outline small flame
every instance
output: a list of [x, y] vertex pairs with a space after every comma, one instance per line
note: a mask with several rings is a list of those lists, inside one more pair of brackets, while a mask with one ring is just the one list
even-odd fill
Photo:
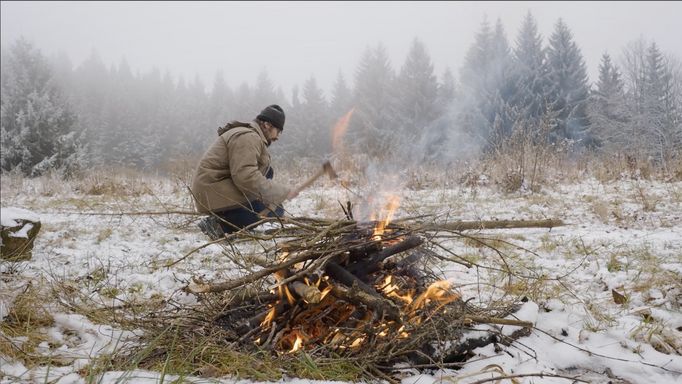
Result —
[[[396, 195], [390, 195], [387, 203], [379, 215], [379, 217], [384, 217], [377, 224], [375, 228], [372, 237], [373, 240], [381, 240], [381, 236], [385, 233], [385, 228], [392, 220], [395, 212], [399, 206], [400, 202], [400, 197]], [[372, 219], [377, 216], [372, 213]]]
[[332, 290], [333, 289], [332, 286], [327, 286], [321, 293], [320, 300], [324, 299]]
[[460, 298], [458, 294], [450, 290], [450, 282], [446, 280], [442, 280], [433, 283], [428, 287], [426, 291], [419, 295], [410, 306], [412, 311], [416, 310], [424, 306], [429, 300], [437, 302], [444, 305]]
[[350, 119], [354, 111], [354, 107], [352, 109], [339, 119], [332, 131], [332, 148], [333, 152], [337, 153], [342, 150], [341, 145], [342, 141], [342, 137], [344, 136], [346, 131], [349, 124]]
[[282, 286], [281, 285], [278, 287], [278, 293], [280, 298], [286, 297], [287, 300], [289, 304], [293, 305], [296, 301], [295, 297], [291, 293], [286, 285]]
[[289, 255], [289, 252], [287, 251], [282, 251], [278, 256], [279, 261], [286, 261]]
[[263, 321], [262, 321], [260, 325], [263, 329], [269, 326], [275, 318], [276, 316], [276, 307], [273, 306], [270, 311], [265, 317]]
[[413, 300], [411, 293], [404, 295], [399, 294], [400, 287], [396, 284], [392, 282], [392, 275], [385, 276], [385, 278], [383, 283], [380, 288], [384, 293], [387, 297], [394, 297], [405, 302], [406, 304], [410, 304]]
[[365, 338], [363, 337], [358, 337], [351, 343], [350, 347], [352, 348], [356, 348], [360, 346], [363, 342]]
[[295, 352], [301, 349], [303, 344], [303, 339], [300, 334], [301, 333], [296, 332], [296, 339], [291, 350], [288, 352], [291, 353]]

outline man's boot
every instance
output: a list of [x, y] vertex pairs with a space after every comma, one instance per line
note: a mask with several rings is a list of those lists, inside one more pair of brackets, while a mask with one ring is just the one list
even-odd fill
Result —
[[205, 235], [206, 235], [213, 241], [217, 240], [224, 237], [224, 233], [219, 223], [217, 218], [213, 216], [209, 216], [199, 221], [198, 226]]

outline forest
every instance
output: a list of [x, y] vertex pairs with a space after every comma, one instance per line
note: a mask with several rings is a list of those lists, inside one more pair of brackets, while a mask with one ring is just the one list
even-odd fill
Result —
[[84, 169], [107, 167], [132, 168], [147, 172], [165, 172], [176, 159], [197, 159], [216, 135], [216, 129], [231, 120], [251, 120], [266, 104], [279, 103], [287, 113], [287, 128], [273, 151], [282, 158], [327, 156], [331, 150], [331, 129], [337, 120], [350, 110], [354, 111], [346, 137], [348, 151], [371, 158], [390, 158], [396, 162], [440, 165], [494, 153], [515, 143], [525, 142], [569, 152], [573, 157], [586, 153], [627, 156], [667, 170], [682, 149], [682, 73], [679, 59], [662, 51], [657, 44], [642, 37], [623, 47], [604, 47], [597, 79], [589, 79], [585, 61], [568, 25], [558, 18], [548, 39], [539, 35], [536, 20], [529, 12], [513, 37], [508, 35], [499, 19], [493, 24], [483, 20], [457, 74], [450, 69], [436, 75], [426, 44], [415, 37], [403, 64], [391, 63], [385, 46], [381, 42], [366, 48], [356, 68], [342, 68], [328, 97], [311, 75], [305, 83], [285, 91], [263, 70], [254, 83], [227, 84], [219, 71], [210, 85], [203, 84], [198, 76], [192, 81], [155, 69], [145, 73], [133, 70], [124, 59], [114, 66], [103, 62], [96, 51], [76, 67], [65, 54], [47, 57], [24, 37], [2, 49], [2, 173], [13, 172], [34, 177], [55, 170], [66, 177]]

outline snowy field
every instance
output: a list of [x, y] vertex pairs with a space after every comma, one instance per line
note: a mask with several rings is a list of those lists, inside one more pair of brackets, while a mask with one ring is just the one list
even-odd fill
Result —
[[[516, 316], [536, 324], [530, 335], [499, 351], [491, 345], [475, 350], [478, 356], [459, 370], [426, 371], [403, 370], [403, 384], [429, 384], [433, 382], [480, 383], [497, 376], [508, 376], [504, 383], [572, 383], [565, 376], [596, 383], [682, 383], [682, 182], [651, 181], [628, 178], [605, 182], [590, 178], [576, 182], [548, 182], [538, 193], [503, 193], [483, 180], [472, 187], [445, 182], [423, 189], [398, 191], [402, 200], [396, 217], [437, 214], [441, 220], [563, 219], [567, 225], [551, 229], [537, 228], [472, 231], [467, 233], [505, 245], [505, 259], [521, 276], [512, 287], [494, 270], [444, 262], [438, 267], [464, 298], [483, 303], [502, 294], [529, 298]], [[30, 261], [15, 263], [0, 261], [0, 314], [5, 322], [18, 296], [30, 286], [39, 291], [60, 281], [106, 305], [171, 297], [180, 302], [193, 303], [197, 299], [180, 291], [194, 276], [209, 280], [224, 280], [234, 272], [217, 245], [209, 245], [168, 269], [166, 265], [209, 241], [196, 227], [197, 216], [182, 214], [153, 214], [166, 211], [189, 211], [191, 206], [184, 186], [169, 179], [105, 178], [70, 185], [49, 179], [8, 179], [2, 181], [2, 215], [9, 215], [11, 206], [29, 210], [39, 217], [43, 225]], [[150, 371], [108, 372], [97, 378], [83, 374], [96, 357], [112, 353], [134, 336], [107, 324], [95, 323], [54, 303], [48, 309], [52, 319], [21, 335], [0, 334], [0, 383], [169, 382], [179, 377]], [[321, 181], [285, 206], [290, 215], [342, 219], [339, 202], [358, 199], [343, 189]], [[473, 242], [454, 240], [447, 245], [450, 251], [480, 266], [495, 266], [503, 262], [498, 254]], [[31, 355], [50, 356], [52, 364], [32, 364], [11, 346], [32, 345]], [[192, 382], [251, 383], [244, 378], [217, 378], [183, 377], [177, 381]], [[311, 381], [286, 377], [287, 382], [298, 383]]]

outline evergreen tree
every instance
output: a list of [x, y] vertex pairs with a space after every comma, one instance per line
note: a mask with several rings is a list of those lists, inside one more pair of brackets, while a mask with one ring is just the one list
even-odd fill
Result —
[[460, 123], [471, 135], [476, 136], [494, 146], [509, 135], [513, 124], [510, 101], [514, 93], [510, 50], [502, 24], [498, 19], [494, 32], [490, 27], [486, 19], [484, 20], [474, 42], [468, 51], [461, 72], [461, 82], [463, 86], [464, 105], [458, 117]]
[[438, 85], [436, 102], [437, 114], [438, 116], [442, 116], [447, 110], [451, 108], [457, 96], [456, 82], [454, 76], [449, 68], [446, 68]]
[[[247, 82], [243, 82], [238, 88], [235, 94], [235, 117], [232, 119], [239, 120], [243, 120], [255, 118], [260, 109], [252, 105], [252, 101], [254, 98], [254, 92]], [[261, 100], [260, 103], [264, 103]]]
[[433, 72], [433, 65], [425, 46], [420, 40], [414, 39], [410, 50], [398, 76], [396, 86], [398, 93], [397, 101], [399, 124], [395, 129], [395, 133], [401, 135], [404, 142], [411, 143], [418, 137], [421, 131], [436, 119], [438, 113], [437, 109], [438, 87], [437, 79]]
[[332, 95], [330, 106], [330, 116], [335, 121], [347, 113], [353, 106], [353, 97], [351, 89], [348, 86], [341, 70], [339, 70], [337, 77], [333, 86]]
[[[286, 115], [285, 132], [280, 138], [278, 142], [279, 151], [287, 154], [290, 156], [305, 156], [306, 136], [307, 132], [303, 130], [302, 125], [304, 120], [302, 103], [299, 96], [300, 92], [298, 84], [292, 87], [291, 101], [291, 105], [285, 108], [281, 105], [284, 109]], [[283, 100], [283, 97], [277, 100]]]
[[384, 44], [379, 44], [373, 49], [369, 48], [365, 51], [356, 71], [354, 89], [355, 93], [354, 97], [357, 107], [347, 133], [350, 144], [357, 151], [372, 156], [386, 155], [391, 149], [395, 149], [397, 142], [396, 138], [393, 134], [393, 129], [397, 123], [396, 104], [394, 88], [395, 75], [391, 66]]
[[310, 77], [305, 83], [303, 87], [302, 101], [299, 112], [300, 120], [300, 126], [296, 127], [303, 133], [303, 140], [306, 144], [304, 150], [306, 154], [322, 155], [329, 152], [331, 147], [330, 125], [328, 115], [328, 107], [322, 91], [318, 86], [314, 77]]
[[75, 130], [76, 117], [66, 99], [54, 80], [52, 71], [43, 55], [25, 39], [21, 37], [12, 45], [2, 66], [1, 87], [0, 127], [1, 147], [1, 166], [3, 171], [9, 171], [17, 168], [24, 174], [34, 176], [39, 175], [50, 169], [59, 168], [70, 169], [77, 167], [82, 159], [82, 152], [78, 140], [78, 134]]
[[680, 129], [680, 113], [679, 96], [676, 89], [672, 69], [668, 61], [658, 47], [653, 41], [647, 51], [644, 90], [644, 111], [645, 119], [648, 123], [647, 131], [652, 145], [652, 155], [662, 163], [671, 158], [676, 150], [682, 133]]
[[567, 139], [574, 140], [582, 140], [585, 144], [589, 144], [591, 140], [588, 136], [589, 120], [586, 107], [589, 94], [587, 73], [582, 54], [573, 39], [572, 33], [562, 19], [559, 19], [555, 25], [555, 29], [550, 38], [547, 53], [548, 76], [550, 88], [548, 96], [549, 108], [557, 115], [556, 126], [551, 133], [551, 140]]
[[628, 119], [624, 88], [624, 84], [618, 68], [612, 62], [608, 53], [603, 53], [599, 67], [599, 77], [596, 84], [596, 88], [592, 93], [590, 99], [590, 120], [592, 124], [591, 129], [592, 134], [599, 143], [607, 148], [625, 148], [628, 139], [627, 135], [626, 126]]
[[513, 52], [515, 71], [514, 76], [515, 82], [515, 93], [510, 101], [517, 111], [516, 121], [523, 122], [519, 126], [535, 127], [539, 124], [546, 109], [546, 89], [548, 88], [547, 69], [545, 65], [545, 51], [542, 45], [542, 36], [538, 33], [537, 24], [532, 14], [528, 12], [525, 17], [516, 39], [516, 43]]
[[217, 72], [214, 79], [213, 86], [209, 99], [209, 125], [216, 128], [220, 126], [224, 126], [228, 121], [237, 119], [233, 108], [234, 100], [234, 95], [224, 79], [222, 72]]
[[267, 72], [268, 71], [262, 70], [257, 79], [250, 105], [250, 109], [246, 111], [248, 116], [252, 116], [255, 117], [266, 105], [281, 103], [276, 94], [274, 84]]
[[74, 71], [71, 91], [74, 109], [78, 117], [77, 124], [77, 130], [83, 133], [83, 140], [87, 143], [89, 150], [87, 154], [90, 163], [94, 165], [100, 165], [104, 163], [102, 155], [108, 146], [103, 140], [104, 134], [110, 129], [105, 116], [105, 111], [109, 102], [109, 73], [97, 52], [93, 50], [88, 58], [78, 67]]

